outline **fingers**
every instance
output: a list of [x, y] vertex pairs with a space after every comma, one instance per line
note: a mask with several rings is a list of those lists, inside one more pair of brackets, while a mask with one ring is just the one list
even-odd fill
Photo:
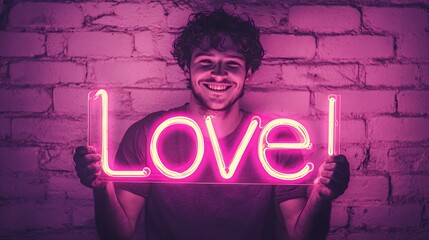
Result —
[[77, 175], [80, 177], [85, 177], [89, 175], [94, 175], [100, 172], [101, 171], [101, 167], [99, 163], [93, 163], [95, 164], [82, 165], [76, 165], [75, 170], [76, 168]]
[[77, 165], [82, 163], [83, 162], [94, 162], [101, 161], [101, 156], [98, 154], [97, 153], [95, 148], [91, 146], [79, 146], [78, 148], [77, 146], [75, 153], [73, 157], [74, 160]]
[[95, 148], [91, 146], [81, 146], [77, 147], [75, 153], [73, 157], [75, 164], [75, 169], [77, 174], [80, 179], [80, 182], [84, 185], [88, 187], [93, 188], [98, 177], [101, 173], [101, 156], [97, 153]]
[[333, 192], [337, 193], [340, 195], [347, 189], [348, 185], [348, 181], [344, 181], [343, 179], [334, 178], [330, 177], [320, 177], [318, 182], [324, 185], [328, 188], [332, 190], [333, 190]]
[[349, 181], [348, 180], [350, 175], [350, 171], [348, 167], [344, 165], [340, 165], [335, 163], [331, 163], [323, 165], [319, 171], [321, 176], [326, 177], [337, 179], [341, 180], [341, 179]]
[[337, 182], [338, 184], [347, 186], [348, 183], [350, 179], [350, 174], [349, 169], [345, 167], [340, 165], [332, 166], [327, 166], [325, 165], [321, 170], [319, 176], [325, 178], [330, 179], [330, 181]]
[[76, 148], [74, 156], [74, 160], [76, 158], [78, 158], [87, 154], [95, 154], [97, 153], [96, 149], [92, 146], [80, 146]]
[[86, 186], [93, 189], [100, 188], [102, 188], [106, 186], [106, 182], [101, 181], [99, 178], [101, 174], [101, 169], [100, 165], [97, 165], [93, 164], [82, 168], [82, 169], [77, 170], [78, 175], [81, 183]]
[[75, 161], [76, 165], [80, 165], [84, 164], [85, 165], [93, 163], [100, 162], [101, 160], [101, 156], [98, 154], [88, 154], [75, 158]]
[[319, 189], [320, 194], [329, 199], [334, 199], [344, 193], [348, 186], [350, 178], [350, 173], [349, 164], [345, 156], [341, 155], [332, 156], [325, 161], [319, 168], [319, 176], [315, 182], [316, 184], [320, 184]]
[[322, 165], [320, 169], [320, 172], [325, 171], [334, 171], [336, 176], [344, 176], [345, 178], [349, 178], [350, 172], [350, 168], [349, 163], [344, 155], [335, 155], [337, 156], [332, 156], [325, 161]]
[[346, 166], [347, 168], [349, 167], [349, 163], [347, 159], [344, 155], [334, 155], [336, 156], [331, 156], [324, 162], [327, 164], [335, 163], [338, 164]]

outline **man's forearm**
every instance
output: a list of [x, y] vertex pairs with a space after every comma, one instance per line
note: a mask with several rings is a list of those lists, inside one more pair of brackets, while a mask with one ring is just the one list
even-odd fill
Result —
[[318, 240], [325, 239], [329, 231], [330, 225], [330, 217], [332, 205], [331, 201], [327, 200], [322, 200], [315, 195], [317, 194], [311, 194], [305, 206], [298, 219], [294, 228], [294, 233], [291, 238], [294, 240]]
[[94, 197], [96, 225], [98, 233], [101, 239], [105, 240], [108, 239], [131, 239], [134, 231], [124, 210], [119, 202], [112, 182], [108, 182], [105, 188], [93, 190]]

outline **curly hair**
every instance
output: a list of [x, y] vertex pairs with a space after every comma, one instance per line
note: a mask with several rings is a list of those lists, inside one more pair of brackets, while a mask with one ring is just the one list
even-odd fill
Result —
[[190, 15], [188, 23], [184, 29], [179, 34], [173, 44], [173, 48], [172, 55], [183, 71], [185, 66], [189, 67], [191, 59], [192, 53], [196, 48], [203, 48], [202, 42], [205, 37], [209, 39], [209, 46], [204, 46], [204, 49], [215, 49], [222, 50], [225, 36], [230, 37], [237, 48], [237, 51], [244, 56], [246, 63], [246, 70], [251, 69], [254, 73], [259, 67], [264, 54], [264, 50], [260, 41], [260, 32], [251, 18], [244, 19], [239, 16], [229, 14], [222, 9], [218, 9], [211, 12], [206, 11], [193, 14]]

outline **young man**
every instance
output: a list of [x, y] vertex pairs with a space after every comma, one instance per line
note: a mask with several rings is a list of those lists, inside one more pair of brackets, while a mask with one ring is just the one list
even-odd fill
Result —
[[[276, 226], [278, 214], [289, 239], [325, 239], [329, 230], [331, 202], [346, 190], [350, 175], [347, 159], [342, 155], [331, 157], [322, 164], [314, 185], [307, 195], [307, 187], [299, 186], [239, 185], [167, 184], [121, 184], [97, 181], [100, 174], [100, 157], [94, 148], [89, 146], [77, 147], [74, 158], [78, 176], [83, 184], [93, 189], [96, 214], [97, 229], [102, 239], [132, 239], [139, 213], [145, 208], [145, 234], [149, 240], [170, 239], [278, 239]], [[242, 129], [250, 119], [250, 114], [239, 109], [239, 99], [243, 94], [245, 84], [259, 67], [263, 54], [263, 49], [259, 39], [259, 30], [254, 26], [253, 21], [230, 15], [222, 10], [195, 14], [175, 41], [173, 55], [189, 80], [192, 95], [189, 103], [179, 108], [151, 114], [130, 127], [122, 140], [116, 158], [119, 163], [129, 165], [140, 164], [150, 158], [148, 144], [149, 134], [154, 131], [155, 124], [172, 114], [185, 113], [204, 127], [204, 116], [213, 115], [213, 123], [222, 146], [230, 146], [236, 143]], [[168, 159], [176, 159], [178, 164], [189, 157], [189, 144], [184, 137], [173, 133], [170, 143], [163, 146], [163, 151], [169, 155]], [[215, 162], [212, 150], [206, 148], [204, 155], [204, 162]], [[202, 168], [200, 175], [207, 178], [214, 177], [213, 170]], [[242, 162], [251, 162], [258, 155], [251, 151]], [[243, 164], [241, 172], [247, 171], [248, 165]], [[203, 135], [208, 136], [202, 127]]]

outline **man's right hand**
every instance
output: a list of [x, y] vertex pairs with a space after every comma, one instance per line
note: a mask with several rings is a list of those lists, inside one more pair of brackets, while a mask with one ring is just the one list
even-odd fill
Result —
[[93, 189], [97, 189], [104, 188], [107, 183], [99, 180], [101, 172], [101, 156], [97, 153], [95, 148], [91, 146], [80, 146], [76, 148], [75, 153], [73, 157], [75, 163], [75, 167], [76, 171], [81, 183], [86, 186]]

